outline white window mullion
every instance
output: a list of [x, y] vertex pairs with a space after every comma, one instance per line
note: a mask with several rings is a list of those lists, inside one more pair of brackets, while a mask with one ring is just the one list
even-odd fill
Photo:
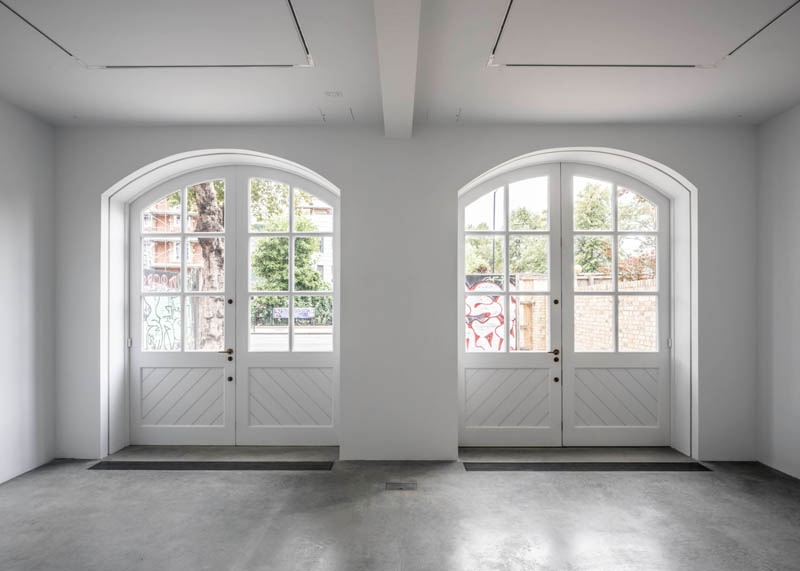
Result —
[[505, 282], [503, 288], [505, 292], [504, 325], [504, 329], [505, 343], [504, 352], [510, 352], [511, 295], [511, 288], [509, 268], [510, 240], [509, 199], [509, 188], [507, 184], [503, 186], [503, 205], [504, 235], [503, 253]]
[[289, 258], [288, 262], [289, 266], [289, 279], [288, 290], [289, 294], [288, 298], [289, 312], [288, 320], [289, 348], [289, 352], [294, 352], [294, 286], [295, 282], [294, 277], [294, 238], [293, 234], [294, 230], [294, 185], [289, 190], [289, 231], [288, 235], [289, 245]]
[[188, 210], [188, 190], [184, 187], [181, 192], [181, 218], [179, 246], [180, 263], [179, 280], [179, 285], [181, 312], [181, 352], [186, 352], [187, 322], [186, 306], [187, 298], [185, 288], [185, 278], [188, 252], [188, 244], [187, 237], [185, 233]]

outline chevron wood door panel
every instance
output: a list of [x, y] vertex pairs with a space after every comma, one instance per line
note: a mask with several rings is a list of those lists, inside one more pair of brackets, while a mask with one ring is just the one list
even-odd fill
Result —
[[523, 427], [548, 426], [550, 420], [549, 397], [549, 371], [545, 369], [468, 369], [465, 376], [466, 382], [465, 423], [467, 427]]
[[224, 370], [220, 368], [157, 367], [141, 369], [141, 425], [146, 426], [220, 426], [224, 424]]
[[658, 426], [658, 369], [634, 368], [582, 368], [575, 371], [575, 406], [576, 426]]
[[249, 409], [248, 422], [250, 426], [331, 426], [333, 422], [333, 368], [283, 367], [256, 367], [249, 369]]

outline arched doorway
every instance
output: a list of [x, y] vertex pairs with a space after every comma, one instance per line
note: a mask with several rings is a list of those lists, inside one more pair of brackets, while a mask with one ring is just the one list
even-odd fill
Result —
[[[693, 308], [690, 301], [697, 290], [691, 269], [693, 188], [639, 157], [601, 148], [536, 152], [507, 163], [479, 177], [459, 192], [459, 312], [459, 361], [460, 441], [462, 445], [526, 446], [627, 445], [671, 445], [689, 454], [691, 447], [692, 383]], [[662, 190], [671, 179], [673, 196]]]
[[[104, 276], [103, 323], [109, 334], [104, 343], [109, 452], [131, 443], [170, 444], [273, 444], [320, 445], [337, 444], [338, 395], [339, 247], [339, 191], [331, 183], [300, 165], [259, 153], [231, 150], [198, 151], [165, 159], [132, 174], [104, 195]], [[127, 290], [127, 306], [118, 293]]]

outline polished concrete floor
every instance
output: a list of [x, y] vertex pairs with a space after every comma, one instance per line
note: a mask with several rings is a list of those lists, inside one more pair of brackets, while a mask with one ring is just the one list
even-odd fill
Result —
[[[476, 570], [767, 570], [800, 569], [800, 482], [757, 464], [710, 464], [712, 472], [466, 472], [459, 462], [337, 462], [331, 472], [212, 472], [88, 471], [91, 461], [55, 462], [0, 485], [0, 568], [4, 570], [246, 570]], [[138, 446], [113, 457], [126, 459], [216, 459], [226, 454], [243, 459], [303, 459], [302, 452], [290, 449], [250, 452], [212, 448], [167, 451]], [[554, 452], [464, 450], [461, 458], [565, 461]], [[651, 461], [652, 455], [676, 458], [669, 450], [585, 451], [583, 459], [634, 460]], [[385, 491], [386, 481], [417, 481], [417, 491]], [[336, 449], [317, 449], [312, 459], [327, 459]]]

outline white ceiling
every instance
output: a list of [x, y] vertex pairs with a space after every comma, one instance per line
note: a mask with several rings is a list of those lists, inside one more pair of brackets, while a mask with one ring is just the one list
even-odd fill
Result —
[[437, 0], [424, 3], [415, 112], [417, 122], [733, 122], [756, 123], [800, 101], [800, 5], [796, 6], [729, 58], [724, 56], [795, 0], [574, 0], [554, 2], [547, 0], [514, 0], [495, 58], [498, 63], [718, 64], [718, 68], [630, 68], [486, 67], [508, 5], [507, 0]]
[[[800, 7], [796, 6], [731, 56], [726, 55], [795, 1], [782, 0], [514, 0], [491, 66], [487, 66], [508, 6], [508, 0], [421, 0], [407, 2], [403, 11], [396, 0], [291, 0], [315, 66], [307, 67], [306, 55], [286, 0], [2, 0], [73, 55], [67, 54], [0, 4], [0, 96], [58, 124], [134, 123], [139, 124], [385, 124], [388, 134], [408, 135], [412, 119], [418, 123], [624, 122], [758, 122], [800, 101]], [[696, 68], [510, 67], [506, 64], [631, 65], [700, 65]], [[107, 66], [287, 65], [281, 68], [103, 69]], [[333, 98], [325, 92], [342, 92]]]
[[[58, 124], [114, 123], [171, 124], [203, 123], [292, 124], [323, 123], [323, 113], [328, 123], [379, 123], [382, 119], [375, 42], [375, 27], [371, 2], [364, 0], [294, 0], [293, 4], [316, 67], [209, 69], [88, 69], [64, 53], [1, 5], [0, 11], [0, 96]], [[285, 0], [4, 0], [87, 65], [139, 65], [305, 63], [305, 55]], [[341, 92], [341, 97], [328, 97], [325, 92]]]
[[624, 64], [714, 64], [786, 7], [791, 0], [572, 0], [554, 3], [550, 0], [517, 0], [513, 4], [497, 50], [496, 61], [500, 63]]

